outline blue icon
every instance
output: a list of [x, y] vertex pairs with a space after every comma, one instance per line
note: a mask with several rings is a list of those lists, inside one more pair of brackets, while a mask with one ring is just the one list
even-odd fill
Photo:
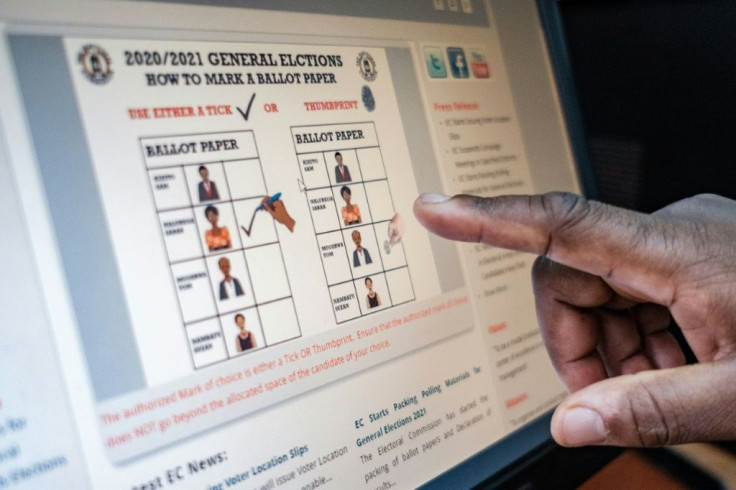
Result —
[[445, 63], [441, 49], [436, 47], [425, 47], [424, 50], [426, 64], [428, 73], [431, 78], [447, 78], [447, 72]]
[[454, 78], [469, 78], [469, 73], [467, 61], [463, 49], [454, 47], [448, 47], [447, 50], [448, 59], [451, 71]]

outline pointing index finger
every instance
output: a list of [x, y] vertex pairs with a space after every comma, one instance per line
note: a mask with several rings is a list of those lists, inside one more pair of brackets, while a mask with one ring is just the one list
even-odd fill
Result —
[[557, 262], [598, 276], [631, 292], [664, 304], [670, 300], [672, 292], [669, 276], [664, 269], [664, 252], [656, 245], [664, 241], [650, 235], [649, 216], [607, 205], [568, 193], [551, 193], [540, 195], [521, 195], [486, 198], [464, 195], [459, 195], [452, 198], [431, 194], [421, 195], [414, 204], [414, 211], [419, 221], [432, 232], [450, 239], [472, 242], [481, 242], [495, 246], [547, 256]]

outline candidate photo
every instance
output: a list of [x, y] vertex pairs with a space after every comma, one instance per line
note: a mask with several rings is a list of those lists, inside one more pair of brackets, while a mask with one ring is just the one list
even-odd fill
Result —
[[235, 324], [238, 329], [238, 333], [235, 338], [235, 348], [236, 352], [241, 353], [254, 348], [258, 347], [257, 341], [254, 334], [246, 328], [246, 319], [243, 314], [237, 313], [234, 318]]
[[343, 156], [339, 151], [334, 154], [335, 161], [338, 163], [335, 167], [335, 178], [337, 183], [351, 182], [352, 180], [349, 169], [346, 165], [343, 164]]
[[219, 284], [219, 300], [225, 300], [239, 296], [243, 296], [245, 293], [239, 280], [231, 275], [231, 261], [226, 257], [222, 257], [218, 262], [218, 266], [223, 275], [223, 279]]
[[366, 288], [368, 291], [365, 298], [366, 305], [367, 309], [370, 309], [382, 306], [382, 302], [379, 294], [373, 290], [373, 281], [370, 277], [366, 277], [364, 281]]
[[370, 254], [368, 250], [361, 246], [362, 238], [361, 234], [358, 230], [354, 230], [351, 235], [351, 237], [354, 243], [356, 248], [353, 252], [353, 267], [359, 267], [365, 265], [372, 264], [372, 259]]
[[359, 206], [351, 202], [352, 196], [352, 190], [347, 186], [343, 186], [340, 191], [340, 193], [346, 205], [341, 208], [342, 217], [345, 226], [353, 225], [362, 223], [361, 212]]
[[209, 179], [209, 170], [204, 166], [199, 166], [199, 174], [202, 180], [198, 184], [198, 194], [200, 202], [219, 200], [220, 196], [215, 182]]
[[230, 233], [227, 227], [218, 225], [219, 217], [219, 212], [218, 208], [212, 205], [205, 207], [204, 214], [207, 220], [211, 224], [211, 229], [205, 231], [204, 237], [209, 251], [211, 252], [219, 250], [228, 249], [232, 247], [232, 243]]

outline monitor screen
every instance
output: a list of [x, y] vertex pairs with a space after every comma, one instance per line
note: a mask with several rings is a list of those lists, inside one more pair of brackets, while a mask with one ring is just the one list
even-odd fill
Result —
[[549, 437], [544, 417], [566, 394], [548, 360], [537, 328], [530, 275], [533, 256], [476, 244], [457, 244], [429, 234], [414, 218], [411, 205], [421, 192], [490, 195], [579, 190], [580, 186], [535, 1], [463, 0], [304, 2], [290, 0], [76, 1], [33, 2], [6, 0], [0, 10], [0, 187], [2, 335], [0, 339], [0, 487], [153, 489], [160, 488], [403, 488], [420, 486], [442, 475], [455, 478], [477, 454], [490, 455], [466, 482], [481, 480], [523, 456]]

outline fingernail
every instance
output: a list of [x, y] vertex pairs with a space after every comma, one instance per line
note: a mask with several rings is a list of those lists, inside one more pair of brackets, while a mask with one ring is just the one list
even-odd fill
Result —
[[562, 423], [562, 431], [565, 444], [571, 446], [580, 446], [603, 443], [606, 439], [606, 430], [602, 419], [596, 411], [585, 408], [574, 408], [565, 412]]
[[450, 199], [450, 197], [442, 194], [429, 193], [425, 193], [420, 196], [422, 203], [427, 204], [435, 204], [440, 203], [446, 201]]

